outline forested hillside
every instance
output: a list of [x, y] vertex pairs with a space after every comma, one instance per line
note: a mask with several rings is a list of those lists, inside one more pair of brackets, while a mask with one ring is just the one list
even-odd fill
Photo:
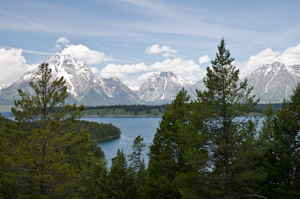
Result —
[[121, 133], [120, 129], [112, 124], [106, 124], [100, 123], [100, 124], [96, 122], [91, 122], [82, 120], [78, 120], [74, 122], [75, 124], [75, 129], [76, 131], [80, 131], [83, 127], [83, 129], [87, 129], [89, 134], [91, 135], [92, 139], [96, 140], [97, 142], [108, 139], [116, 138], [120, 137]]

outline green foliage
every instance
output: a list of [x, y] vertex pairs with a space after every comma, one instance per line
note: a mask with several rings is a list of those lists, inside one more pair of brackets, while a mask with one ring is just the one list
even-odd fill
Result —
[[130, 198], [131, 196], [131, 185], [133, 184], [133, 180], [132, 176], [130, 176], [127, 166], [127, 162], [126, 157], [122, 150], [118, 149], [117, 156], [112, 159], [112, 165], [110, 171], [108, 175], [108, 178], [111, 189], [111, 191], [108, 198], [117, 198], [121, 199], [126, 198]]
[[298, 84], [295, 89], [288, 102], [284, 101], [281, 109], [277, 111], [276, 115], [272, 115], [272, 110], [269, 110], [270, 108], [266, 111], [266, 118], [262, 130], [261, 137], [263, 137], [266, 143], [266, 151], [263, 156], [262, 163], [266, 173], [268, 174], [266, 181], [261, 186], [261, 193], [270, 198], [299, 198], [300, 196], [299, 188], [300, 184], [300, 168], [299, 153], [300, 143], [299, 139], [300, 119], [299, 112], [300, 114], [300, 85]]
[[85, 109], [82, 113], [82, 115], [97, 115], [101, 116], [114, 115], [145, 115], [149, 116], [162, 115], [166, 106], [167, 105], [116, 105], [110, 106], [97, 106], [85, 107]]
[[92, 139], [91, 153], [92, 151], [93, 153], [96, 158], [103, 159], [105, 158], [105, 155], [100, 146], [98, 146], [98, 144], [96, 140]]
[[225, 42], [223, 38], [216, 53], [216, 59], [212, 60], [212, 67], [207, 67], [207, 76], [203, 79], [207, 89], [204, 91], [197, 91], [198, 95], [198, 99], [191, 106], [192, 111], [190, 117], [189, 124], [186, 132], [186, 136], [190, 143], [190, 147], [186, 152], [185, 157], [188, 165], [190, 165], [191, 170], [185, 174], [181, 174], [182, 195], [187, 198], [192, 197], [219, 198], [234, 198], [246, 196], [257, 196], [256, 191], [257, 183], [261, 181], [265, 176], [257, 165], [256, 157], [260, 157], [259, 144], [255, 138], [256, 134], [255, 127], [256, 123], [246, 118], [240, 119], [236, 118], [254, 110], [254, 105], [258, 102], [250, 94], [253, 88], [247, 88], [247, 81], [240, 82], [238, 76], [239, 72], [231, 63], [235, 60], [230, 56], [230, 52], [225, 47]]
[[130, 193], [131, 198], [144, 198], [144, 187], [146, 180], [146, 175], [147, 177], [144, 160], [142, 152], [144, 151], [146, 146], [143, 142], [143, 138], [140, 135], [135, 138], [132, 147], [133, 151], [129, 156], [128, 154], [130, 164], [128, 169], [130, 177], [133, 181], [129, 191], [131, 194]]
[[[73, 121], [80, 116], [80, 111], [83, 110], [83, 106], [77, 108], [75, 103], [73, 106], [64, 103], [67, 96], [65, 81], [63, 78], [52, 79], [51, 71], [48, 67], [48, 64], [40, 64], [38, 73], [40, 78], [29, 84], [35, 90], [35, 95], [31, 96], [21, 90], [19, 92], [21, 99], [15, 102], [15, 107], [11, 109], [16, 121], [7, 125], [1, 139], [1, 153], [5, 165], [3, 169], [10, 178], [9, 183], [14, 192], [18, 193], [19, 197], [32, 198], [36, 197], [45, 198], [64, 198], [70, 195], [75, 191], [82, 176], [86, 172], [85, 156], [90, 150], [91, 145], [89, 133], [82, 129], [79, 133], [73, 130]], [[66, 113], [70, 114], [70, 117], [64, 118]], [[56, 110], [55, 107], [61, 107]]]
[[92, 189], [94, 193], [94, 198], [99, 199], [106, 198], [110, 198], [112, 190], [111, 185], [111, 183], [108, 178], [108, 172], [106, 166], [100, 163], [98, 163], [94, 165], [93, 174]]
[[189, 99], [186, 92], [183, 88], [178, 94], [172, 104], [166, 107], [165, 111], [154, 138], [153, 143], [150, 147], [148, 172], [148, 176], [146, 189], [147, 195], [150, 198], [156, 197], [157, 198], [180, 198], [176, 184], [176, 177], [177, 173], [182, 172], [185, 168], [185, 163], [183, 159], [184, 141], [181, 137], [183, 127], [187, 122], [187, 116], [188, 108], [186, 105]]
[[146, 145], [143, 143], [143, 139], [139, 134], [134, 140], [132, 147], [133, 151], [132, 154], [128, 155], [130, 163], [130, 168], [137, 174], [139, 173], [142, 166], [143, 164], [144, 166], [144, 158], [142, 158], [143, 154], [142, 153], [145, 149]]
[[119, 138], [121, 133], [120, 129], [112, 124], [106, 124], [100, 123], [100, 124], [96, 122], [92, 122], [81, 120], [76, 120], [78, 121], [74, 121], [75, 125], [74, 127], [76, 131], [80, 131], [82, 129], [87, 129], [89, 134], [90, 134], [93, 140], [94, 138], [97, 142], [102, 141], [106, 139]]

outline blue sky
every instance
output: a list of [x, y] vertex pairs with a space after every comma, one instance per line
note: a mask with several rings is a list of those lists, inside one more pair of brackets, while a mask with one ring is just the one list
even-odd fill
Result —
[[40, 63], [47, 61], [54, 53], [70, 54], [79, 59], [86, 61], [96, 76], [108, 77], [117, 76], [127, 85], [132, 88], [137, 87], [154, 72], [169, 70], [186, 79], [196, 81], [205, 76], [206, 68], [210, 63], [210, 59], [214, 59], [217, 47], [222, 37], [224, 37], [231, 54], [235, 59], [235, 65], [240, 69], [241, 77], [249, 74], [263, 64], [269, 64], [279, 60], [289, 65], [300, 64], [300, 25], [299, 15], [300, 1], [270, 1], [222, 0], [212, 1], [190, 0], [181, 1], [177, 0], [69, 0], [60, 1], [52, 0], [10, 0], [0, 2], [0, 83], [11, 83], [19, 78], [25, 71], [33, 69]]

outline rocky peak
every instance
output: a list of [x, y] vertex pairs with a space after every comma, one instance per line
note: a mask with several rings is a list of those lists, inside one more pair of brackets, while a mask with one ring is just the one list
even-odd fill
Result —
[[179, 91], [183, 88], [187, 89], [188, 94], [194, 97], [195, 95], [195, 90], [192, 86], [193, 84], [180, 77], [173, 73], [169, 71], [165, 71], [161, 72], [157, 72], [155, 73], [150, 77], [142, 84], [137, 92], [138, 96], [143, 100], [147, 102], [156, 103], [168, 103], [175, 98]]
[[[47, 61], [52, 72], [53, 78], [62, 77], [66, 80], [67, 91], [69, 94], [68, 103], [72, 103], [76, 102], [77, 104], [92, 105], [131, 104], [136, 104], [141, 103], [136, 94], [132, 91], [117, 78], [106, 79], [99, 77], [95, 77], [90, 69], [85, 62], [76, 59], [69, 55], [63, 55], [56, 53]], [[37, 73], [38, 69], [27, 72], [17, 81], [7, 88], [0, 90], [0, 104], [12, 105], [14, 100], [19, 98], [17, 90], [21, 89], [29, 93], [33, 93], [32, 87], [30, 89], [29, 83], [39, 76]]]
[[300, 80], [300, 65], [288, 66], [283, 63], [277, 62], [272, 63], [264, 65], [259, 68], [243, 79], [248, 79], [248, 85], [254, 87], [252, 94], [254, 94], [260, 99], [260, 103], [267, 103], [270, 101], [273, 103], [281, 103], [284, 98], [288, 98], [291, 94], [293, 89]]

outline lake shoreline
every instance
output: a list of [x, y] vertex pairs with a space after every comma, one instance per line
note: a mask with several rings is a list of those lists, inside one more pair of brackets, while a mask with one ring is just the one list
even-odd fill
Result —
[[162, 117], [162, 115], [155, 115], [157, 116], [151, 115], [83, 115], [80, 117]]

